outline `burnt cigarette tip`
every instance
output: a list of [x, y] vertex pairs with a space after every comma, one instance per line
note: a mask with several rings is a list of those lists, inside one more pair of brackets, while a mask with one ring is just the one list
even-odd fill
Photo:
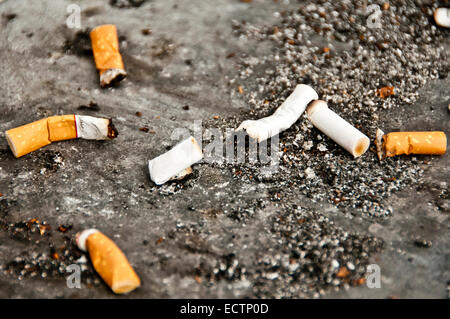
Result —
[[367, 150], [368, 149], [370, 144], [370, 140], [367, 138], [360, 138], [354, 150], [353, 154], [355, 158], [360, 156], [364, 154]]
[[109, 69], [101, 74], [100, 77], [100, 83], [102, 88], [105, 88], [110, 86], [114, 86], [118, 84], [124, 79], [126, 78], [127, 74], [125, 70], [117, 69]]
[[195, 138], [191, 136], [190, 139], [192, 143], [195, 147], [198, 152], [203, 155], [203, 154], [202, 150], [200, 146]]
[[109, 119], [108, 130], [108, 131], [107, 135], [109, 139], [113, 139], [117, 137], [119, 135], [118, 131], [112, 122], [112, 119]]
[[317, 108], [323, 107], [328, 108], [327, 104], [325, 101], [321, 100], [314, 100], [308, 105], [307, 110], [307, 115], [310, 116], [317, 110]]

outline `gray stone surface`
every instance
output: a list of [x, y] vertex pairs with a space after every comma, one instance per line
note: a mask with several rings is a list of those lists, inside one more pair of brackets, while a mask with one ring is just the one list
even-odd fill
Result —
[[[273, 42], [239, 38], [232, 34], [232, 20], [271, 25], [279, 20], [273, 13], [296, 8], [299, 4], [293, 1], [254, 1], [248, 4], [232, 0], [200, 1], [153, 0], [135, 8], [119, 8], [111, 6], [108, 1], [77, 1], [82, 7], [82, 30], [106, 23], [116, 23], [121, 37], [121, 50], [129, 77], [114, 89], [101, 89], [92, 56], [65, 50], [65, 42], [74, 40], [76, 31], [66, 28], [67, 8], [71, 1], [40, 1], [10, 0], [0, 2], [0, 64], [0, 194], [0, 227], [0, 298], [116, 298], [93, 272], [90, 264], [85, 265], [82, 289], [67, 289], [64, 268], [82, 255], [72, 246], [75, 233], [86, 228], [98, 228], [115, 240], [125, 253], [141, 278], [144, 285], [127, 297], [138, 298], [281, 297], [292, 287], [289, 297], [384, 298], [444, 298], [448, 296], [450, 253], [448, 183], [450, 179], [448, 154], [421, 162], [423, 181], [420, 186], [403, 189], [383, 199], [392, 208], [392, 217], [373, 218], [342, 209], [326, 201], [312, 201], [300, 192], [272, 201], [273, 191], [269, 183], [238, 179], [232, 169], [205, 163], [194, 166], [194, 177], [158, 188], [149, 179], [146, 162], [176, 143], [169, 137], [176, 128], [193, 128], [194, 120], [200, 119], [212, 126], [216, 115], [227, 124], [227, 118], [241, 116], [251, 108], [228, 82], [239, 73], [238, 61], [229, 54], [260, 56], [272, 51]], [[346, 232], [363, 237], [372, 236], [384, 242], [383, 249], [370, 252], [370, 256], [356, 256], [362, 267], [374, 262], [381, 267], [382, 288], [376, 289], [339, 283], [335, 289], [324, 283], [310, 283], [313, 288], [304, 290], [290, 280], [289, 274], [262, 266], [265, 260], [275, 260], [277, 265], [283, 263], [281, 240], [273, 231], [275, 218], [290, 215], [295, 205], [302, 207], [307, 220], [319, 212], [333, 223], [330, 232], [343, 239]], [[48, 116], [74, 113], [111, 117], [119, 131], [118, 139], [106, 142], [75, 140], [56, 143], [18, 159], [13, 157], [4, 138], [5, 130]], [[449, 134], [449, 78], [431, 80], [419, 90], [419, 99], [409, 108], [398, 107], [382, 112], [387, 127], [412, 130], [442, 130]], [[52, 225], [50, 236], [30, 232], [17, 223], [34, 218]], [[34, 276], [26, 271], [21, 275], [21, 257], [26, 261], [41, 260]], [[100, 109], [95, 111], [78, 108], [91, 102], [97, 103]], [[61, 225], [74, 225], [64, 235], [56, 229]], [[432, 242], [429, 248], [420, 247], [415, 241]], [[52, 248], [59, 252], [59, 261], [51, 258]], [[145, 27], [153, 30], [149, 36], [141, 32]], [[322, 231], [319, 239], [327, 240], [327, 231]], [[140, 127], [148, 127], [152, 132], [139, 131]]]

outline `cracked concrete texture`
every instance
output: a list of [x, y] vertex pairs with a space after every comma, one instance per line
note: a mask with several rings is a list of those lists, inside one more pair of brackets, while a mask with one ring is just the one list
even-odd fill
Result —
[[[38, 218], [54, 226], [73, 224], [69, 237], [86, 228], [98, 228], [117, 242], [141, 277], [143, 286], [128, 296], [135, 298], [179, 298], [242, 297], [253, 296], [251, 280], [216, 280], [213, 285], [198, 279], [196, 269], [213, 269], [215, 262], [225, 263], [230, 253], [238, 256], [240, 267], [250, 267], [261, 252], [277, 244], [272, 236], [270, 220], [281, 208], [275, 204], [258, 207], [257, 202], [271, 196], [263, 183], [236, 181], [230, 171], [205, 164], [196, 166], [194, 175], [181, 183], [174, 193], [150, 183], [146, 162], [176, 143], [169, 137], [176, 128], [193, 128], [194, 120], [211, 120], [214, 115], [224, 118], [249, 109], [242, 97], [228, 85], [227, 77], [237, 73], [236, 61], [228, 57], [231, 53], [257, 56], [270, 50], [271, 43], [242, 40], [232, 35], [232, 20], [246, 20], [261, 24], [276, 21], [273, 12], [295, 8], [299, 3], [259, 1], [247, 4], [232, 0], [202, 1], [151, 0], [136, 8], [118, 8], [110, 6], [108, 1], [76, 1], [82, 8], [82, 29], [106, 23], [116, 24], [121, 38], [121, 50], [129, 77], [116, 88], [104, 90], [99, 88], [99, 78], [91, 55], [67, 54], [63, 48], [67, 40], [73, 40], [76, 30], [66, 28], [67, 6], [74, 1], [1, 1], [0, 57], [2, 66], [0, 81], [0, 199], [9, 201], [6, 220], [10, 223]], [[449, 156], [436, 157], [425, 169], [425, 188], [401, 191], [388, 199], [394, 213], [392, 217], [381, 220], [347, 216], [326, 202], [309, 204], [305, 196], [285, 199], [289, 204], [310, 205], [313, 210], [324, 212], [340, 227], [346, 231], [376, 236], [385, 242], [384, 249], [371, 257], [371, 261], [380, 265], [382, 273], [382, 289], [370, 289], [364, 286], [327, 292], [324, 297], [413, 298], [444, 298], [448, 295], [450, 241], [448, 227], [448, 205]], [[48, 116], [72, 113], [111, 117], [119, 131], [118, 139], [106, 142], [75, 140], [56, 143], [19, 159], [13, 157], [4, 138], [5, 130]], [[420, 100], [405, 113], [400, 109], [386, 111], [386, 123], [399, 129], [442, 130], [449, 134], [449, 78], [432, 81], [422, 88]], [[110, 298], [115, 297], [104, 284], [84, 284], [82, 289], [69, 289], [63, 276], [44, 278], [34, 277], [21, 279], [0, 272], [0, 298], [92, 298]], [[0, 262], [4, 264], [33, 249], [45, 251], [42, 245], [12, 239], [9, 233], [2, 230], [0, 234]], [[228, 217], [227, 211], [238, 210], [242, 205], [256, 212], [251, 217], [238, 220]], [[433, 242], [430, 248], [418, 248], [413, 242], [417, 237]], [[60, 152], [63, 164], [56, 164], [47, 158], [48, 152]], [[78, 110], [79, 105], [88, 105], [91, 101], [99, 105], [100, 111]], [[154, 134], [139, 131], [140, 127], [148, 127]], [[151, 27], [151, 36], [140, 31]]]

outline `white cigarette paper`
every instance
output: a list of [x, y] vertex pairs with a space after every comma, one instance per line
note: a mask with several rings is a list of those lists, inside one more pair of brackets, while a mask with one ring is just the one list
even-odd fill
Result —
[[84, 252], [87, 252], [86, 241], [89, 236], [93, 234], [98, 232], [98, 230], [96, 229], [89, 229], [82, 231], [83, 232], [77, 234], [76, 241], [78, 248]]
[[434, 12], [434, 17], [436, 24], [442, 27], [450, 28], [450, 9], [448, 8], [437, 8]]
[[307, 114], [309, 119], [313, 125], [350, 153], [356, 158], [364, 154], [367, 150], [370, 144], [369, 138], [342, 118], [334, 112], [328, 108], [326, 101], [316, 100], [308, 107]]
[[385, 157], [382, 146], [382, 139], [384, 135], [384, 133], [381, 129], [377, 128], [375, 142], [377, 153], [377, 155], [380, 161], [384, 159]]
[[245, 130], [249, 136], [257, 140], [259, 143], [288, 129], [298, 120], [305, 110], [308, 104], [313, 100], [318, 99], [318, 95], [314, 89], [307, 85], [299, 84], [292, 93], [274, 113], [273, 115], [257, 120], [245, 120], [237, 129], [237, 131], [241, 130]]
[[87, 116], [75, 115], [76, 121], [77, 137], [80, 138], [92, 140], [105, 140], [109, 139], [108, 133], [109, 133], [108, 127], [110, 126], [110, 121], [109, 119], [93, 117], [91, 116]]
[[178, 179], [185, 176], [191, 172], [190, 166], [201, 160], [203, 157], [202, 151], [196, 140], [192, 136], [178, 144], [169, 151], [149, 161], [148, 165], [151, 179], [154, 182], [159, 186], [172, 179]]

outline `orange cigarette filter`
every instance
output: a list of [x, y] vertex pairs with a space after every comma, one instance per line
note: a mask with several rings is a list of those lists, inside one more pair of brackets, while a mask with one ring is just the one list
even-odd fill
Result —
[[17, 158], [50, 144], [54, 141], [58, 141], [76, 138], [77, 136], [75, 120], [75, 115], [65, 115], [47, 118], [6, 131], [6, 137], [9, 145], [13, 153]]
[[84, 251], [88, 251], [93, 265], [95, 269], [105, 282], [112, 290], [115, 294], [121, 294], [130, 292], [140, 286], [141, 283], [139, 277], [129, 263], [129, 262], [125, 255], [115, 243], [101, 232], [95, 229], [88, 229], [77, 235], [77, 243], [79, 248]]
[[117, 136], [117, 132], [110, 119], [97, 118], [89, 116], [81, 116], [72, 114], [70, 115], [54, 116], [33, 122], [16, 128], [11, 129], [5, 132], [6, 138], [13, 153], [16, 158], [20, 157], [47, 145], [53, 142], [78, 138], [101, 140], [99, 139], [111, 139]]
[[393, 132], [384, 135], [383, 142], [386, 155], [388, 157], [405, 154], [405, 155], [414, 154], [442, 155], [446, 152], [447, 140], [445, 133], [440, 131], [434, 131], [430, 132]]
[[377, 150], [379, 158], [390, 157], [398, 155], [420, 154], [427, 155], [440, 155], [445, 154], [447, 146], [447, 138], [445, 133], [441, 131], [417, 132], [392, 132], [385, 135], [381, 130], [377, 130]]
[[124, 68], [122, 57], [119, 51], [119, 44], [116, 26], [114, 25], [102, 25], [93, 29], [90, 34], [92, 46], [96, 67], [99, 71], [100, 75], [100, 83], [102, 87], [105, 87], [119, 82], [125, 78], [127, 74]]

